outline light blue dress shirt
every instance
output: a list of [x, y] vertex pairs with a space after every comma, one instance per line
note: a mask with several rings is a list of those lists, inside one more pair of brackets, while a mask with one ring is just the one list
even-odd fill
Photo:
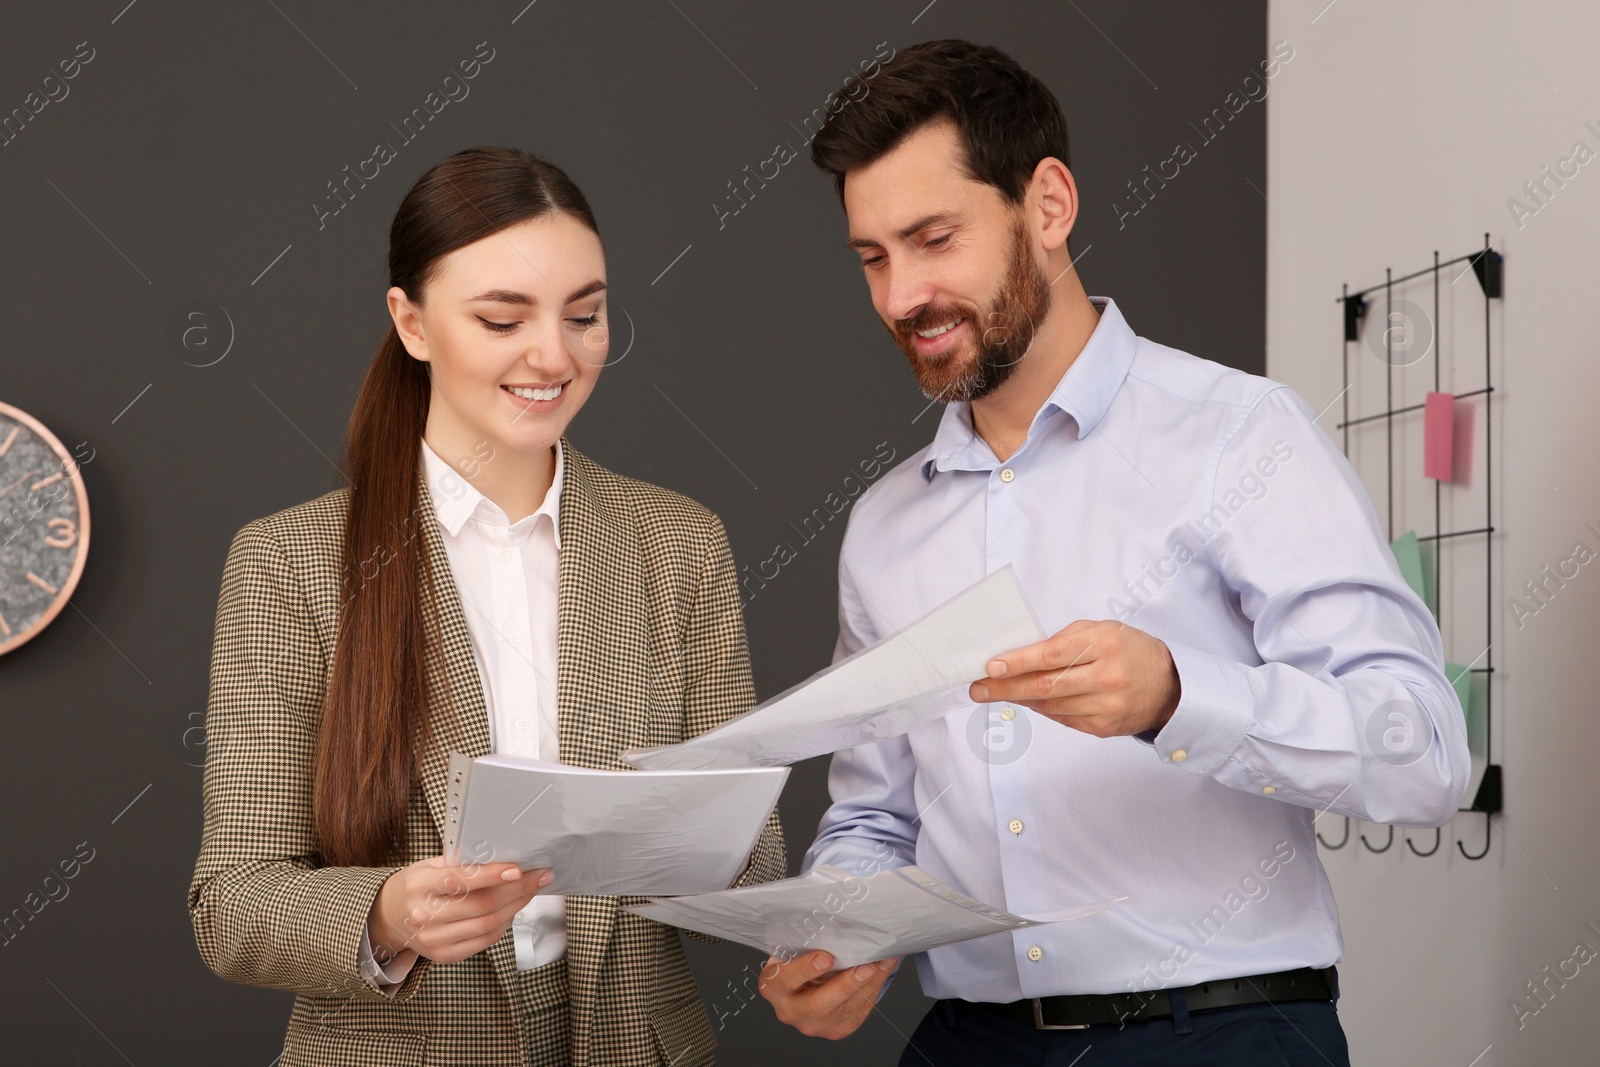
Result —
[[889, 472], [855, 503], [841, 550], [838, 659], [891, 634], [998, 568], [1012, 564], [1047, 633], [1081, 619], [1118, 619], [1167, 643], [1183, 690], [1172, 720], [1152, 738], [1095, 738], [1015, 705], [969, 705], [901, 736], [835, 754], [830, 773], [831, 803], [804, 866], [826, 863], [863, 872], [912, 863], [974, 898], [1024, 915], [1124, 895], [1126, 902], [1091, 918], [947, 945], [916, 957], [923, 988], [930, 997], [1002, 1002], [1043, 995], [1128, 992], [1335, 963], [1343, 952], [1336, 907], [1315, 847], [1313, 823], [1321, 811], [1399, 825], [1440, 826], [1458, 807], [1470, 773], [1463, 711], [1444, 673], [1440, 635], [1430, 612], [1403, 580], [1364, 486], [1303, 399], [1283, 385], [1138, 338], [1110, 299], [1092, 298], [1101, 315], [1091, 338], [1034, 417], [1024, 444], [1003, 464], [974, 432], [968, 403], [949, 404], [931, 444]]

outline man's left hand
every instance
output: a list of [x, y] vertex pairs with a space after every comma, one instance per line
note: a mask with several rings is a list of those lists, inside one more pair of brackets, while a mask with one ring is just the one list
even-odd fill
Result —
[[1046, 640], [1001, 655], [987, 663], [987, 678], [972, 684], [969, 694], [976, 703], [1005, 701], [1020, 704], [1065, 725], [1098, 737], [1129, 735], [1164, 727], [1178, 705], [1181, 689], [1175, 665], [1166, 644], [1151, 635], [1120, 622], [1078, 620]]

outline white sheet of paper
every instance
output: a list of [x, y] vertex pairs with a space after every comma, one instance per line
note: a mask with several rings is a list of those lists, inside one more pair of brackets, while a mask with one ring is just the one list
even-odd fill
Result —
[[986, 663], [996, 655], [1046, 638], [1009, 563], [895, 634], [891, 634], [717, 728], [677, 745], [625, 752], [622, 757], [636, 766], [651, 769], [779, 766], [901, 734], [955, 710], [971, 706], [966, 689], [985, 674]]
[[701, 893], [725, 889], [740, 873], [782, 790], [789, 768], [695, 771], [625, 771], [595, 770], [501, 755], [472, 758], [451, 752], [445, 858], [450, 863], [516, 862], [525, 869], [549, 867], [556, 879], [544, 892], [564, 894], [668, 894]]
[[1126, 896], [1028, 916], [1014, 915], [967, 897], [911, 865], [863, 877], [824, 864], [797, 878], [707, 894], [654, 900], [625, 909], [654, 920], [745, 944], [783, 959], [814, 950], [830, 952], [836, 969], [921, 951], [990, 934], [1087, 917], [1120, 903]]

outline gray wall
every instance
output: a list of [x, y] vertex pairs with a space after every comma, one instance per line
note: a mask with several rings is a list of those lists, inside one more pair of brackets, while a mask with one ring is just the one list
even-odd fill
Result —
[[[1494, 536], [1454, 538], [1441, 557], [1441, 626], [1447, 659], [1493, 665], [1492, 753], [1504, 770], [1504, 809], [1490, 831], [1480, 813], [1457, 814], [1435, 856], [1431, 832], [1397, 832], [1393, 848], [1375, 855], [1360, 840], [1382, 847], [1389, 831], [1356, 821], [1347, 847], [1320, 852], [1340, 904], [1345, 947], [1340, 1008], [1355, 1063], [1495, 1066], [1595, 1063], [1600, 980], [1592, 963], [1600, 946], [1600, 778], [1592, 765], [1600, 734], [1594, 678], [1600, 595], [1591, 553], [1600, 546], [1600, 420], [1596, 420], [1600, 195], [1600, 74], [1587, 47], [1600, 37], [1600, 6], [1579, 0], [1535, 0], [1518, 8], [1437, 0], [1398, 5], [1372, 0], [1341, 2], [1312, 26], [1306, 5], [1274, 0], [1271, 35], [1293, 41], [1297, 55], [1276, 84], [1271, 122], [1269, 263], [1269, 370], [1319, 408], [1343, 388], [1337, 295], [1347, 279], [1353, 291], [1397, 277], [1481, 247], [1484, 232], [1504, 255], [1504, 298], [1490, 302], [1494, 394], [1457, 402], [1458, 476], [1441, 494], [1443, 530], [1481, 529], [1491, 473]], [[1435, 338], [1444, 390], [1468, 394], [1484, 385], [1484, 298], [1472, 275], [1456, 283], [1453, 269], [1444, 279], [1435, 322], [1430, 278], [1396, 288], [1393, 295], [1423, 308], [1416, 335]], [[1395, 419], [1395, 530], [1434, 531], [1434, 486], [1422, 477], [1422, 419]], [[1351, 417], [1383, 411], [1389, 375], [1382, 359], [1382, 294], [1376, 294], [1359, 344], [1350, 345]], [[1374, 498], [1385, 501], [1387, 430], [1380, 419], [1351, 434], [1351, 457]], [[1433, 386], [1431, 355], [1392, 375], [1395, 407], [1419, 403]], [[1338, 843], [1343, 820], [1319, 819], [1322, 837]], [[1321, 423], [1337, 441], [1340, 404]]]
[[[280, 1046], [290, 995], [222, 983], [199, 960], [182, 902], [200, 837], [201, 732], [213, 616], [225, 548], [242, 523], [335, 488], [339, 441], [361, 374], [384, 327], [386, 229], [399, 198], [427, 165], [474, 143], [516, 144], [559, 162], [590, 195], [607, 243], [614, 307], [627, 310], [638, 335], [575, 423], [572, 438], [603, 464], [689, 493], [723, 515], [741, 563], [757, 563], [788, 539], [799, 554], [746, 608], [760, 693], [767, 697], [827, 664], [835, 635], [833, 579], [843, 515], [806, 545], [791, 530], [884, 441], [903, 458], [924, 444], [937, 424], [873, 313], [852, 261], [832, 187], [801, 155], [737, 215], [718, 220], [729, 182], [800, 137], [794, 128], [879, 47], [955, 35], [1002, 46], [1056, 89], [1068, 115], [1085, 214], [1073, 239], [1089, 291], [1114, 295], [1139, 333], [1259, 373], [1264, 350], [1265, 106], [1252, 103], [1137, 215], [1126, 189], [1250, 75], [1267, 49], [1265, 4], [884, 2], [754, 6], [723, 0], [439, 4], [216, 4], [113, 1], [12, 11], [0, 40], [0, 112], [15, 107], [86, 40], [94, 58], [0, 153], [4, 342], [0, 344], [0, 398], [34, 414], [68, 443], [95, 447], [85, 473], [95, 526], [89, 563], [73, 605], [42, 636], [0, 661], [0, 706], [9, 765], [0, 792], [7, 814], [0, 912], [9, 912], [84, 840], [95, 850], [63, 898], [0, 947], [7, 1052], [23, 1063], [271, 1063]], [[756, 1004], [723, 1019], [724, 1062], [798, 1063], [817, 1049]], [[907, 971], [860, 1034], [829, 1051], [860, 1063], [891, 1062], [927, 1005]], [[739, 947], [688, 945], [707, 1002], [728, 1013], [760, 957]], [[495, 58], [408, 144], [392, 128], [486, 40]], [[798, 767], [782, 804], [796, 862], [825, 804], [823, 762]], [[384, 140], [399, 152], [337, 215], [318, 216], [330, 183]], [[197, 309], [209, 313], [211, 349], [185, 351], [172, 326]]]

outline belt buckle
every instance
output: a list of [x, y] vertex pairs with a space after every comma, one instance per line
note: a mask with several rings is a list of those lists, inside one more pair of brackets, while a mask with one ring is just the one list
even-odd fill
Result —
[[1031, 998], [1035, 1029], [1046, 1030], [1066, 1030], [1085, 1029], [1089, 1028], [1091, 1024], [1046, 1024], [1043, 1019], [1041, 998]]

